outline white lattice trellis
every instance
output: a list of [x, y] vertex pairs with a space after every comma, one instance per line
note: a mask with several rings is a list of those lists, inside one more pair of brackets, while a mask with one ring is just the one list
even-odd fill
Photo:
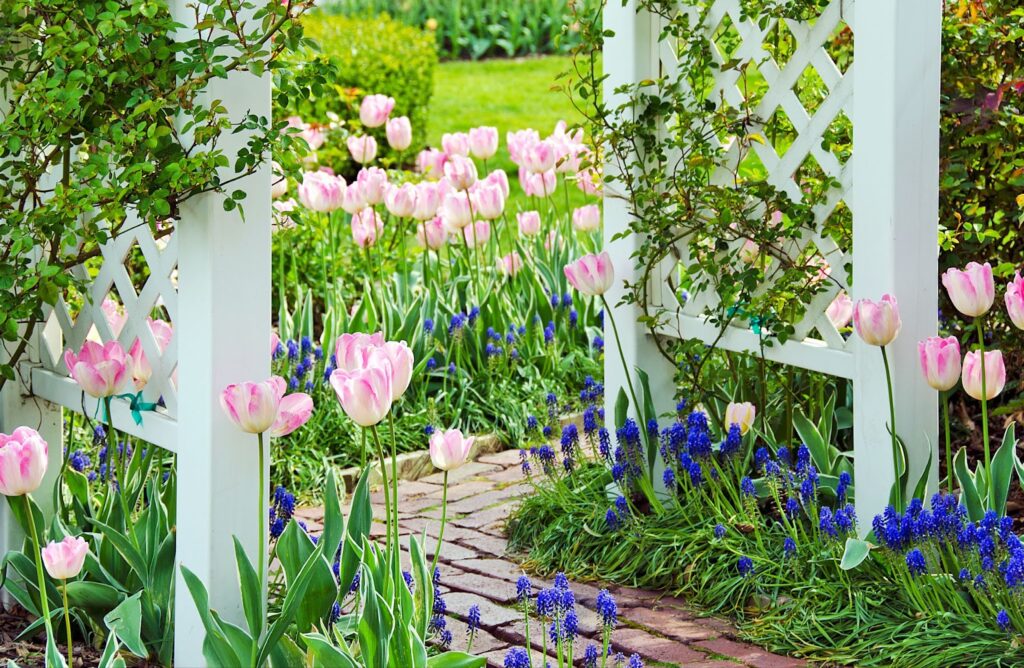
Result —
[[[937, 441], [937, 398], [916, 378], [915, 342], [934, 333], [937, 265], [938, 91], [941, 16], [939, 3], [928, 0], [832, 0], [814, 21], [771, 20], [760, 26], [757, 17], [743, 17], [740, 0], [708, 0], [699, 6], [681, 5], [693, 28], [685, 39], [705, 41], [720, 69], [714, 70], [714, 98], [737, 108], [753, 100], [752, 116], [766, 125], [784, 118], [788, 125], [782, 142], [761, 131], [762, 142], [742, 143], [733, 137], [717, 137], [724, 156], [714, 182], [727, 187], [735, 177], [732, 168], [750, 151], [764, 169], [766, 181], [798, 202], [804, 197], [797, 173], [809, 165], [837, 183], [814, 208], [815, 225], [798, 239], [772, 251], [794, 261], [815, 254], [829, 263], [829, 280], [807, 306], [789, 342], [762, 347], [764, 336], [738, 317], [722, 332], [704, 316], [718, 297], [705, 291], [682, 303], [677, 297], [676, 264], [667, 259], [648, 282], [648, 303], [660, 311], [657, 335], [715, 342], [722, 349], [759, 354], [773, 360], [854, 380], [857, 499], [861, 517], [870, 517], [884, 505], [892, 479], [885, 416], [888, 409], [880, 354], [853, 337], [843, 338], [825, 312], [839, 291], [874, 299], [891, 292], [901, 300], [904, 328], [891, 350], [896, 378], [898, 430], [910, 446], [911, 468], [920, 471]], [[604, 24], [616, 32], [605, 45], [606, 100], [613, 108], [623, 100], [617, 88], [664, 75], [685, 85], [686, 78], [677, 76], [679, 44], [661, 37], [664, 22], [631, 2], [606, 4]], [[673, 367], [660, 357], [644, 326], [619, 328], [627, 358], [644, 366], [651, 378], [654, 393], [668, 410], [673, 392]], [[627, 228], [631, 209], [625, 201], [605, 199], [605, 239], [619, 274], [632, 284], [638, 280], [630, 257], [640, 246], [639, 238], [612, 238]], [[855, 140], [851, 159], [823, 144], [823, 136], [838, 123], [851, 121]], [[830, 42], [847, 29], [855, 35], [852, 63], [840, 68], [830, 53]], [[827, 223], [841, 210], [853, 218], [852, 247], [836, 239]], [[624, 382], [622, 365], [610, 355], [606, 362], [607, 397], [613, 397]], [[770, 34], [784, 30], [795, 46], [789, 53], [772, 52]], [[634, 305], [617, 305], [614, 310], [618, 323], [635, 321], [640, 314]], [[752, 98], [741, 73], [757, 70], [759, 92]], [[681, 261], [688, 262], [688, 238], [677, 245]], [[764, 289], [782, 264], [767, 268]], [[618, 302], [624, 292], [617, 285], [609, 301]], [[817, 99], [804, 94], [814, 80]], [[846, 273], [849, 265], [856, 266], [856, 283]]]

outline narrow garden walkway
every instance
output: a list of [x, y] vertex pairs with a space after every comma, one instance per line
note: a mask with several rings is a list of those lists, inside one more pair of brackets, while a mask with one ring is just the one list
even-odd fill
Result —
[[[465, 649], [466, 619], [470, 606], [479, 605], [481, 625], [471, 650], [488, 658], [488, 666], [501, 667], [508, 647], [524, 645], [522, 614], [515, 607], [515, 580], [525, 572], [507, 552], [503, 525], [519, 497], [531, 489], [520, 473], [518, 451], [512, 450], [483, 456], [449, 474], [449, 517], [440, 559], [442, 584], [455, 649]], [[758, 668], [791, 668], [807, 665], [803, 661], [770, 653], [758, 647], [736, 640], [736, 630], [725, 620], [697, 616], [682, 599], [626, 587], [609, 586], [618, 603], [620, 624], [612, 636], [613, 649], [627, 655], [638, 652], [648, 665], [694, 668], [727, 668], [743, 666]], [[399, 488], [402, 535], [425, 533], [436, 541], [440, 517], [442, 474], [438, 473], [416, 481], [402, 481]], [[598, 585], [571, 583], [579, 606], [581, 635], [588, 640], [598, 638], [599, 623], [594, 608]], [[295, 512], [313, 530], [318, 530], [323, 508], [305, 508]], [[533, 626], [530, 636], [535, 651], [534, 666], [540, 666], [540, 628]], [[383, 493], [377, 490], [372, 497], [377, 517], [383, 515]], [[552, 582], [531, 576], [535, 589], [550, 587]], [[382, 538], [384, 525], [376, 521], [373, 531]], [[436, 544], [432, 542], [426, 547], [431, 556]]]

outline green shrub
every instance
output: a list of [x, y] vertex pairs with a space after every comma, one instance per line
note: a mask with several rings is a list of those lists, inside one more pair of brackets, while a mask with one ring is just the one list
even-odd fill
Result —
[[450, 59], [459, 58], [508, 57], [569, 52], [581, 41], [576, 21], [585, 16], [600, 21], [601, 2], [590, 0], [329, 0], [323, 7], [325, 11], [349, 16], [365, 16], [387, 13], [407, 24], [432, 30], [436, 36], [437, 47], [442, 57]]

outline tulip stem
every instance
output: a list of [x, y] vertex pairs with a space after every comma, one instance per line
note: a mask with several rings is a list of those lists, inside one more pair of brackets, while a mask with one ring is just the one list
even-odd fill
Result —
[[987, 404], [986, 370], [985, 355], [985, 347], [982, 323], [982, 319], [979, 315], [975, 320], [980, 351], [981, 387], [982, 427], [986, 474], [991, 481], [991, 459]]
[[945, 436], [945, 440], [947, 477], [947, 493], [953, 493], [955, 476], [954, 475], [952, 460], [951, 440], [949, 410], [949, 397], [948, 393], [943, 393], [941, 397], [942, 401], [943, 419]]
[[62, 588], [64, 612], [67, 638], [67, 645], [68, 665], [73, 667], [73, 652], [72, 633], [67, 591], [67, 580], [64, 579]]
[[[395, 550], [400, 549], [399, 529], [398, 496], [397, 446], [396, 435], [396, 431], [393, 411], [388, 412], [391, 446], [392, 472], [392, 497], [394, 501], [392, 512], [394, 519], [394, 530]], [[399, 560], [395, 560], [396, 568], [396, 583], [401, 575], [400, 566], [397, 565]]]
[[892, 380], [890, 367], [885, 346], [880, 347], [885, 370], [890, 410], [890, 421], [892, 452], [894, 468], [894, 485], [896, 505], [899, 512], [904, 511], [903, 498], [904, 491], [902, 485], [899, 467], [900, 454], [897, 435], [895, 409]]
[[49, 607], [45, 576], [43, 569], [41, 547], [31, 502], [28, 494], [24, 494], [23, 497], [32, 540], [34, 548], [40, 599], [40, 605], [43, 618], [48, 637], [53, 637], [53, 633], [49, 611]]
[[386, 527], [386, 548], [390, 551], [391, 545], [391, 503], [388, 478], [386, 464], [386, 459], [376, 425], [370, 427], [376, 447], [383, 484], [384, 499], [385, 503]]
[[252, 646], [251, 661], [252, 667], [256, 668], [259, 639], [265, 626], [266, 594], [266, 586], [265, 565], [266, 549], [265, 528], [267, 524], [267, 514], [264, 498], [266, 484], [265, 477], [266, 464], [265, 459], [264, 434], [261, 432], [257, 434], [258, 440], [258, 483], [259, 481], [257, 508], [258, 525], [257, 540], [257, 574], [260, 586], [260, 628], [255, 631], [255, 638]]
[[[132, 524], [129, 510], [127, 506], [125, 479], [125, 468], [124, 461], [127, 455], [127, 443], [124, 451], [118, 454], [118, 444], [111, 411], [112, 397], [103, 398], [107, 422], [108, 480], [113, 483], [114, 492], [117, 494], [124, 519], [124, 524], [126, 531], [137, 548], [139, 547], [138, 540], [131, 528]], [[116, 458], [117, 476], [116, 480], [113, 479]]]
[[437, 544], [429, 577], [433, 577], [434, 572], [436, 571], [439, 555], [441, 551], [447, 513], [448, 479], [448, 471], [445, 469], [443, 479], [442, 506], [442, 513]]

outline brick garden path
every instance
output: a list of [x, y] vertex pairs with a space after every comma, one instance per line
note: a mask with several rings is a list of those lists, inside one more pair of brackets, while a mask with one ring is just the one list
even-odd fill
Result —
[[[511, 450], [483, 456], [449, 474], [449, 513], [440, 560], [442, 584], [454, 649], [465, 649], [466, 617], [471, 605], [480, 606], [481, 624], [471, 650], [488, 658], [488, 666], [501, 667], [507, 648], [524, 644], [523, 615], [514, 608], [516, 580], [524, 571], [508, 553], [503, 526], [517, 499], [532, 488], [521, 479], [518, 450]], [[625, 587], [609, 586], [618, 604], [620, 622], [612, 637], [612, 648], [625, 654], [639, 653], [648, 666], [677, 666], [691, 668], [724, 668], [746, 666], [758, 668], [787, 668], [807, 665], [802, 661], [770, 653], [758, 647], [737, 640], [734, 628], [727, 621], [697, 616], [682, 599]], [[436, 542], [439, 525], [443, 474], [438, 473], [417, 481], [401, 481], [399, 485], [401, 534], [426, 534]], [[598, 616], [593, 612], [598, 586], [573, 582], [583, 638], [576, 652], [578, 658], [589, 640], [598, 637]], [[321, 507], [297, 510], [296, 515], [316, 531], [323, 514]], [[540, 626], [534, 620], [530, 635], [535, 652], [534, 666], [541, 666]], [[372, 495], [376, 515], [383, 515], [383, 494], [379, 491]], [[552, 582], [532, 577], [535, 592]], [[375, 522], [373, 532], [382, 538], [383, 523]], [[432, 556], [436, 543], [428, 540], [427, 553]]]

